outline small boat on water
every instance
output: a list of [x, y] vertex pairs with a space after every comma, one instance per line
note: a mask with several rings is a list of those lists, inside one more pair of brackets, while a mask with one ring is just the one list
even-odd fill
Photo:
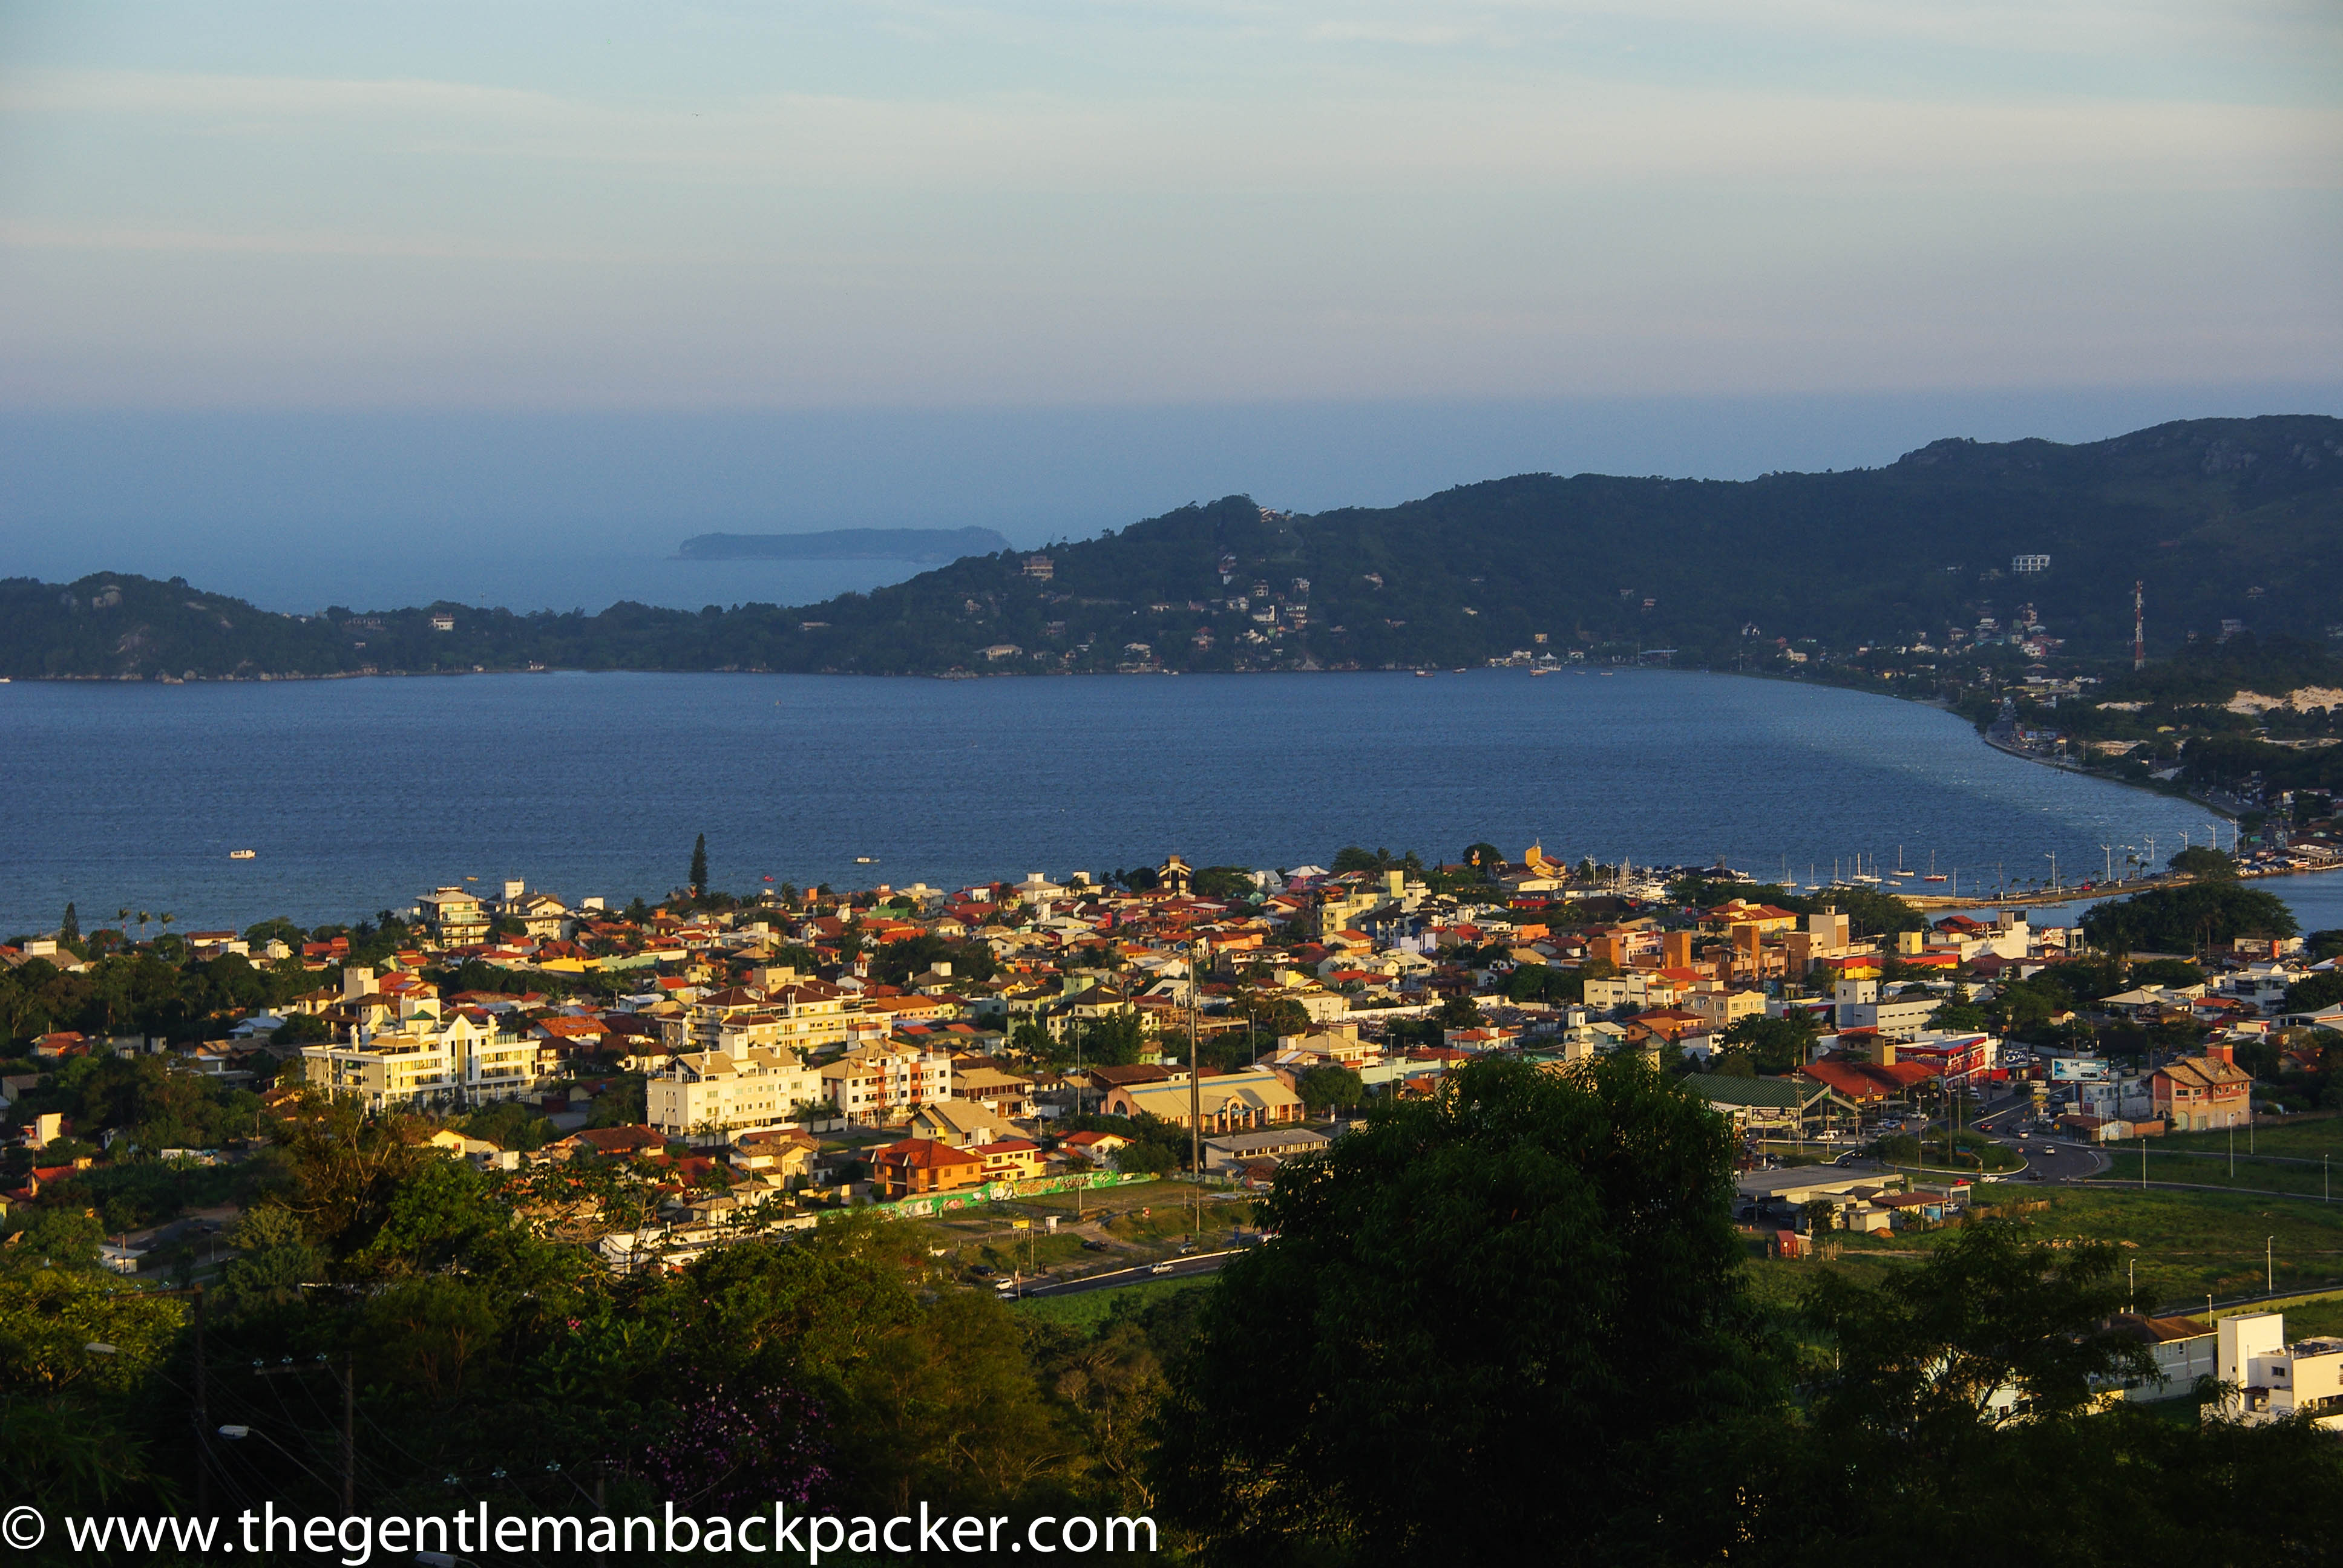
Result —
[[1930, 870], [1922, 879], [1926, 882], [1942, 883], [1948, 879], [1946, 876], [1938, 873], [1935, 870], [1936, 861], [1936, 852], [1932, 851]]
[[1417, 678], [1432, 678], [1432, 671], [1418, 668], [1413, 672]]
[[868, 856], [856, 856], [855, 864], [873, 864], [878, 863], [878, 858]]
[[250, 849], [239, 849], [229, 851], [228, 858], [240, 860], [253, 859], [256, 858], [256, 851]]

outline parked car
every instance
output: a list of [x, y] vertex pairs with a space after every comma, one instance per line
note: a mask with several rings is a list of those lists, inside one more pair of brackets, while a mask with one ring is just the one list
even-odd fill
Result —
[[1081, 1241], [1081, 1249], [1088, 1251], [1101, 1251], [1108, 1250], [1102, 1241], [1085, 1238]]

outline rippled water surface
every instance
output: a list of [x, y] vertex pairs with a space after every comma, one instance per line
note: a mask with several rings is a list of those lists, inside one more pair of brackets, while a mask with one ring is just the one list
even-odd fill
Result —
[[[457, 879], [521, 877], [564, 898], [657, 896], [683, 880], [694, 834], [707, 834], [714, 882], [738, 891], [776, 881], [932, 883], [1135, 866], [1177, 849], [1194, 863], [1322, 864], [1347, 842], [1452, 859], [1471, 841], [1643, 862], [1714, 861], [1802, 880], [1862, 856], [1960, 874], [1963, 892], [2008, 879], [2096, 874], [2107, 844], [2178, 849], [2184, 829], [2201, 843], [2205, 816], [2180, 802], [2027, 763], [1986, 749], [1957, 718], [1883, 698], [1759, 679], [1650, 671], [1543, 677], [1495, 670], [1420, 678], [1402, 674], [940, 680], [769, 676], [577, 674], [181, 686], [17, 683], [0, 688], [0, 771], [9, 802], [0, 874], [0, 934], [52, 927], [70, 898], [86, 926], [123, 908], [173, 910], [182, 930], [239, 924], [280, 911], [306, 923], [355, 918]], [[2321, 878], [2266, 883], [2280, 893], [2326, 897]]]

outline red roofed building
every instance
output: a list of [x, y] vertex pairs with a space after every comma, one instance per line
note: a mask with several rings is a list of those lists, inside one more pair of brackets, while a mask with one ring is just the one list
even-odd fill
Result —
[[1130, 1146], [1131, 1140], [1116, 1133], [1101, 1131], [1081, 1131], [1067, 1135], [1060, 1141], [1061, 1148], [1067, 1152], [1100, 1163], [1120, 1150]]
[[2244, 1125], [2250, 1121], [2250, 1075], [2234, 1064], [2229, 1044], [2210, 1044], [2200, 1057], [2181, 1059], [2156, 1070], [2150, 1081], [2155, 1111], [2168, 1119], [2175, 1131], [2220, 1129]]
[[1798, 1069], [1800, 1074], [1822, 1084], [1858, 1106], [1875, 1105], [1908, 1094], [1913, 1086], [1936, 1076], [1935, 1069], [1923, 1063], [1900, 1061], [1887, 1064], [1826, 1060], [1805, 1064]]
[[986, 1180], [983, 1156], [932, 1140], [910, 1139], [880, 1148], [871, 1155], [872, 1172], [883, 1198], [891, 1200], [930, 1192], [945, 1191], [980, 1185]]
[[627, 1158], [663, 1152], [668, 1140], [654, 1129], [642, 1125], [580, 1130], [552, 1146], [571, 1155], [587, 1153], [610, 1157]]

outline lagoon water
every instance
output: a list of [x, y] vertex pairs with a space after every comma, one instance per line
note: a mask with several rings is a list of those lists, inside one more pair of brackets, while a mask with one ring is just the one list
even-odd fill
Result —
[[[172, 911], [181, 930], [243, 925], [281, 912], [305, 924], [356, 919], [469, 876], [488, 889], [512, 876], [562, 897], [656, 898], [683, 880], [694, 834], [706, 833], [715, 884], [743, 892], [773, 881], [929, 884], [1136, 866], [1178, 850], [1192, 862], [1283, 867], [1326, 861], [1347, 842], [1449, 859], [1475, 839], [1605, 861], [1714, 862], [1803, 881], [1865, 858], [1958, 873], [1964, 893], [2019, 879], [2097, 875], [2106, 846], [2203, 842], [2207, 817], [2180, 801], [2036, 766], [1989, 749], [1956, 717], [1880, 697], [1751, 678], [1654, 670], [1554, 675], [1486, 669], [1422, 679], [1404, 674], [1024, 678], [954, 681], [782, 676], [565, 674], [186, 685], [20, 682], [0, 688], [0, 775], [9, 803], [0, 869], [0, 935], [54, 928], [69, 899], [87, 927], [124, 909]], [[2324, 878], [2264, 884], [2318, 899]]]

